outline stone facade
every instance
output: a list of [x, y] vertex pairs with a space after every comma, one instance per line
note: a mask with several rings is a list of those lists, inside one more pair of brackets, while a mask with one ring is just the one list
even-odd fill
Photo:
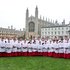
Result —
[[[38, 11], [38, 7], [36, 5], [35, 12], [35, 16], [31, 16], [33, 15], [29, 16], [29, 11], [27, 7], [26, 14], [26, 37], [35, 36], [36, 37], [40, 36], [41, 37], [50, 36], [48, 37], [61, 36], [65, 36], [65, 35], [69, 36], [70, 34], [68, 31], [69, 31], [70, 31], [70, 22], [69, 24], [65, 24], [65, 19], [63, 20], [61, 24], [60, 25], [56, 19], [56, 21], [45, 18], [47, 19], [45, 21], [43, 16], [43, 20], [40, 15], [40, 19], [38, 16], [39, 15]], [[68, 27], [68, 30], [67, 29]]]
[[[26, 36], [28, 37], [33, 36], [37, 36], [35, 37], [40, 36], [41, 36], [41, 27], [48, 26], [49, 26], [52, 25], [50, 26], [57, 25], [53, 22], [55, 21], [50, 20], [52, 21], [47, 20], [47, 17], [45, 21], [44, 18], [42, 20], [40, 15], [40, 18], [38, 18], [38, 7], [36, 5], [35, 12], [35, 16], [29, 16], [29, 11], [27, 7], [26, 14]], [[58, 23], [56, 21], [57, 24], [58, 26]]]
[[43, 27], [41, 29], [41, 37], [45, 37], [54, 38], [55, 36], [58, 37], [63, 37], [67, 36], [70, 37], [70, 24], [65, 24], [61, 23], [63, 24], [56, 26], [58, 25], [53, 26]]
[[15, 37], [19, 37], [24, 35], [24, 31], [12, 29], [12, 26], [10, 30], [10, 28], [4, 28], [0, 27], [0, 37], [12, 37], [10, 38]]

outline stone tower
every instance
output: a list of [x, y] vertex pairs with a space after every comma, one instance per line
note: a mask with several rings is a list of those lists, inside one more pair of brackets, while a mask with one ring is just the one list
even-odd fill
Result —
[[29, 10], [27, 8], [26, 13], [26, 34], [27, 36], [25, 37], [29, 37], [28, 38], [32, 36], [36, 36], [37, 38], [38, 34], [38, 7], [36, 5], [35, 12], [35, 18], [34, 16], [30, 16], [29, 18]]
[[27, 7], [26, 14], [26, 30], [28, 33], [28, 24], [27, 24], [29, 16], [29, 11]]
[[53, 23], [48, 21], [40, 18], [38, 18], [38, 7], [36, 5], [35, 12], [35, 16], [31, 16], [33, 15], [29, 16], [29, 10], [27, 8], [26, 13], [26, 37], [28, 38], [34, 36], [36, 37], [41, 36], [41, 27], [43, 27], [51, 25], [51, 26], [55, 24]]
[[36, 5], [35, 12], [35, 18], [39, 19], [38, 18], [38, 7]]

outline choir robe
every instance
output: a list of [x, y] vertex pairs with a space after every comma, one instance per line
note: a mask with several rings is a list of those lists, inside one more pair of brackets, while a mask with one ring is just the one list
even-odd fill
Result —
[[36, 44], [39, 44], [39, 40], [36, 40]]
[[37, 44], [31, 44], [32, 48], [32, 56], [37, 56]]
[[0, 40], [0, 53], [1, 51], [1, 38]]
[[32, 40], [32, 45], [34, 41], [35, 40]]
[[53, 57], [57, 57], [55, 58], [59, 57], [59, 44], [58, 43], [54, 43], [54, 52]]
[[0, 41], [1, 43], [1, 39], [0, 37]]
[[70, 40], [69, 38], [69, 42], [70, 44]]
[[12, 53], [11, 55], [12, 51], [12, 47], [13, 47], [11, 43], [7, 43], [5, 44], [6, 50], [6, 55], [4, 56], [12, 56]]
[[5, 44], [5, 41], [8, 42], [8, 39], [4, 39], [3, 41]]
[[32, 48], [32, 52], [37, 52], [37, 44], [31, 44]]
[[68, 58], [70, 58], [70, 41], [68, 44]]
[[67, 39], [66, 41], [64, 38], [63, 43], [67, 43]]
[[28, 56], [32, 56], [32, 45], [30, 44], [28, 44], [28, 54], [27, 52]]
[[41, 44], [45, 44], [45, 41], [41, 41]]
[[2, 41], [0, 43], [0, 56], [3, 56], [4, 58], [6, 49], [5, 47], [5, 43], [6, 42]]
[[24, 43], [22, 46], [22, 56], [27, 56], [27, 49], [28, 51], [27, 47], [28, 47], [27, 43]]
[[21, 56], [22, 55], [21, 52], [22, 51], [21, 48], [21, 42], [18, 42], [16, 46], [17, 48], [17, 56]]
[[13, 44], [12, 52], [12, 56], [17, 56], [17, 41], [14, 42], [13, 40], [12, 46]]
[[37, 44], [38, 48], [38, 55], [40, 55], [41, 57], [42, 53], [42, 49], [43, 45], [39, 44]]
[[21, 52], [21, 43], [17, 43], [16, 45], [17, 49], [17, 52]]
[[28, 44], [28, 42], [30, 41], [26, 40], [26, 44]]
[[44, 44], [42, 48], [43, 52], [48, 52], [47, 48], [48, 46], [48, 44]]
[[0, 39], [0, 58], [2, 55], [2, 41]]
[[62, 58], [64, 57], [64, 49], [65, 43], [59, 43], [59, 57]]
[[47, 56], [48, 52], [47, 48], [48, 46], [48, 44], [44, 44], [42, 49], [43, 53], [43, 56]]
[[64, 48], [64, 58], [70, 58], [70, 43], [65, 43]]
[[6, 53], [11, 53], [12, 51], [13, 45], [10, 43], [6, 43], [5, 45], [6, 49]]
[[28, 47], [27, 43], [24, 43], [22, 47], [22, 52], [27, 52], [27, 47]]
[[52, 46], [53, 48], [52, 44], [48, 43], [48, 56], [52, 56], [53, 54], [52, 55], [53, 50]]
[[47, 40], [47, 43], [50, 44], [50, 40]]
[[22, 41], [20, 41], [21, 44], [25, 44], [24, 43], [23, 39]]
[[32, 48], [31, 44], [28, 44], [28, 52], [32, 52]]
[[13, 46], [14, 41], [12, 40], [14, 39], [10, 40], [10, 42]]
[[6, 51], [5, 47], [5, 43], [6, 42], [2, 41], [0, 43], [0, 52], [5, 52]]
[[13, 42], [12, 45], [13, 45], [13, 49], [12, 52], [17, 52], [17, 42]]

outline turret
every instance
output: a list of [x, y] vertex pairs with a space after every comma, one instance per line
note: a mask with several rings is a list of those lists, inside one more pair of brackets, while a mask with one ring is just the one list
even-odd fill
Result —
[[44, 17], [43, 15], [43, 19], [44, 21]]
[[38, 18], [38, 7], [36, 5], [35, 12], [35, 17]]
[[62, 25], [65, 25], [65, 18], [62, 23]]
[[58, 22], [56, 19], [55, 23], [57, 24]]
[[40, 16], [40, 21], [41, 19], [41, 14]]
[[26, 14], [26, 20], [27, 20], [29, 16], [29, 11], [27, 7]]
[[47, 22], [47, 17], [46, 20]]

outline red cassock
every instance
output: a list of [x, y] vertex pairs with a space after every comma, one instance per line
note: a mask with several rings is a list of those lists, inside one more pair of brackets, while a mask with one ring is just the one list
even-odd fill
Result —
[[0, 57], [2, 57], [2, 52], [0, 52]]
[[11, 53], [12, 56], [15, 57], [17, 56], [17, 47], [15, 46], [13, 46], [13, 49]]
[[3, 57], [7, 56], [6, 55], [6, 52], [2, 52], [1, 55]]
[[66, 59], [70, 58], [70, 51], [68, 47], [66, 48], [65, 49], [64, 58]]
[[48, 52], [42, 52], [43, 54], [43, 56], [48, 56]]
[[70, 43], [63, 43], [65, 44], [64, 47], [64, 57], [65, 59], [70, 58], [70, 54], [69, 56], [70, 50]]
[[64, 48], [65, 44], [63, 43], [59, 43], [59, 58], [64, 58]]
[[21, 56], [28, 56], [28, 46], [25, 42], [22, 46], [22, 49]]
[[43, 54], [42, 49], [43, 45], [38, 45], [38, 56], [43, 56]]
[[42, 54], [43, 52], [43, 56], [48, 56], [48, 51], [47, 44], [44, 44], [42, 50], [43, 50]]
[[53, 53], [52, 44], [48, 44], [48, 49], [47, 47], [48, 51], [47, 55], [50, 57], [54, 56], [53, 55]]
[[27, 51], [27, 56], [32, 56], [32, 45], [30, 44], [28, 44]]
[[32, 56], [37, 56], [38, 55], [37, 48], [38, 50], [37, 45], [38, 44], [32, 44]]

